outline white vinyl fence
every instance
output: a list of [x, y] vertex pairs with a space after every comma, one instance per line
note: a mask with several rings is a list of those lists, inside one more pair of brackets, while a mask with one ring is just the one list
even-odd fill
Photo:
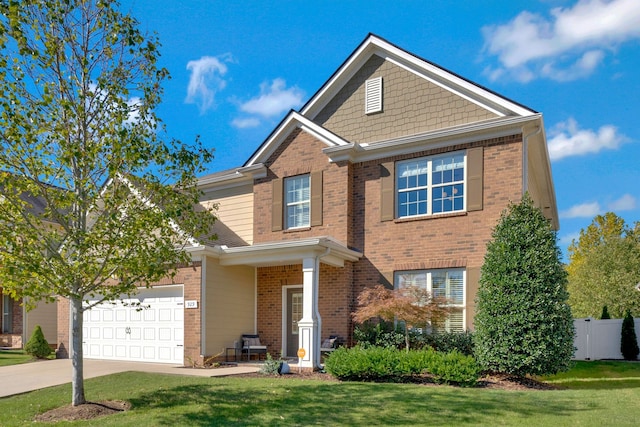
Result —
[[[573, 359], [580, 360], [624, 359], [620, 349], [621, 339], [622, 319], [609, 319], [599, 320], [591, 318], [581, 318], [579, 319], [574, 319], [575, 333], [574, 345], [576, 348]], [[640, 318], [635, 318], [634, 323], [636, 335], [640, 344]]]

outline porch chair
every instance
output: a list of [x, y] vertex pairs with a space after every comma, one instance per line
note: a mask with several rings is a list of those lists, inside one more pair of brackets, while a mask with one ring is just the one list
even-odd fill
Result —
[[242, 355], [247, 354], [247, 361], [251, 360], [251, 355], [255, 353], [258, 357], [258, 360], [260, 360], [260, 355], [264, 354], [266, 357], [267, 350], [267, 346], [261, 344], [260, 340], [259, 335], [255, 334], [243, 334], [239, 343], [238, 343], [240, 347], [239, 352], [242, 360]]
[[320, 348], [321, 353], [329, 353], [335, 350], [339, 345], [339, 336], [335, 335], [331, 335], [329, 338], [324, 340], [321, 345], [321, 350]]

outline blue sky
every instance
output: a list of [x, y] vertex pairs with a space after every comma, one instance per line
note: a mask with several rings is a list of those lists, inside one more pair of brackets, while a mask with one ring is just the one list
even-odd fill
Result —
[[204, 144], [217, 150], [210, 171], [214, 172], [242, 165], [291, 108], [298, 109], [310, 98], [370, 32], [405, 49], [533, 109], [543, 113], [560, 216], [559, 244], [566, 256], [566, 247], [597, 214], [613, 211], [631, 224], [640, 218], [640, 0], [441, 1], [276, 1], [270, 2], [236, 1], [123, 0], [122, 9], [131, 11], [144, 30], [157, 32], [163, 45], [161, 63], [171, 74], [159, 112], [169, 135], [189, 143], [199, 134]]

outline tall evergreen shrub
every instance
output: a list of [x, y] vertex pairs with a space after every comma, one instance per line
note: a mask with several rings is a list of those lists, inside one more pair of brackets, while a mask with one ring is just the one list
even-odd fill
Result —
[[560, 260], [561, 254], [556, 242], [556, 233], [542, 213], [526, 193], [519, 204], [512, 204], [504, 211], [488, 245], [481, 273], [475, 320], [476, 330], [474, 336], [476, 359], [485, 370], [519, 375], [555, 373], [569, 369], [574, 349], [573, 345], [574, 331], [572, 315], [567, 300], [567, 275]]
[[608, 307], [605, 305], [603, 308], [600, 319], [611, 319], [610, 315], [608, 311]]
[[640, 350], [638, 346], [634, 323], [634, 319], [629, 309], [627, 309], [622, 325], [621, 334], [621, 351], [625, 360], [636, 360]]

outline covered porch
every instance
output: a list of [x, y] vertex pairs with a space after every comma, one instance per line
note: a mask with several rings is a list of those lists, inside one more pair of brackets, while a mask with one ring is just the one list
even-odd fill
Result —
[[[299, 359], [300, 366], [306, 369], [317, 369], [321, 367], [321, 340], [337, 333], [347, 339], [350, 317], [352, 296], [352, 264], [362, 257], [361, 253], [352, 249], [330, 237], [319, 237], [306, 239], [257, 244], [250, 246], [229, 248], [224, 246], [216, 247], [217, 257], [221, 266], [251, 266], [256, 268], [256, 330], [264, 341], [284, 357], [292, 357], [303, 354]], [[324, 327], [321, 312], [327, 317]]]

